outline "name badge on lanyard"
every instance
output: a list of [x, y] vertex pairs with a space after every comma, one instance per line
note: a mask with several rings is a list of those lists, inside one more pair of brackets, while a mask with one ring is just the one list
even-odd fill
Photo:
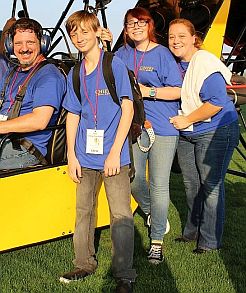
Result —
[[86, 153], [91, 154], [103, 154], [103, 150], [104, 134], [104, 130], [91, 129], [87, 129], [86, 148]]
[[0, 121], [6, 121], [8, 117], [7, 115], [0, 114]]

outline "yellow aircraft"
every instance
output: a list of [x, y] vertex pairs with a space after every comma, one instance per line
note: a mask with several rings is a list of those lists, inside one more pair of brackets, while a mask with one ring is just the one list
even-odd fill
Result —
[[[48, 158], [50, 165], [43, 167], [38, 166], [20, 170], [8, 171], [0, 171], [0, 187], [1, 193], [0, 216], [1, 229], [0, 252], [73, 234], [75, 218], [75, 192], [76, 186], [69, 177], [67, 173], [65, 140], [64, 115], [59, 122], [58, 129], [54, 130], [54, 134], [50, 142]], [[182, 0], [178, 1], [172, 0], [137, 1], [136, 6], [142, 6], [150, 10], [156, 23], [157, 36], [160, 43], [167, 44], [167, 32], [168, 24], [173, 18], [180, 17], [190, 19], [201, 33], [204, 40], [204, 48], [221, 58], [223, 44], [234, 46], [225, 63], [229, 65], [232, 61], [232, 55], [239, 59], [246, 59], [245, 31], [246, 27], [245, 20], [246, 10], [244, 1], [238, 0]], [[98, 203], [96, 219], [97, 227], [109, 225], [109, 213], [103, 183], [98, 190]], [[50, 29], [53, 42], [58, 44], [59, 38], [53, 41], [57, 31], [61, 30], [60, 26], [74, 1], [70, 0], [61, 18], [54, 29]], [[95, 11], [102, 13], [102, 18], [105, 26], [105, 20], [104, 8], [112, 1], [96, 1]], [[75, 60], [71, 58], [70, 52], [63, 52], [63, 62], [71, 68]], [[234, 63], [233, 70], [239, 72], [243, 72], [246, 66], [244, 61], [244, 66]], [[120, 36], [115, 45], [114, 50], [122, 44], [122, 36]], [[24, 15], [28, 16], [27, 8], [24, 1], [22, 1]], [[84, 9], [91, 9], [89, 1], [84, 1]], [[134, 211], [138, 205], [132, 199], [132, 210]], [[48, 57], [54, 58], [58, 55], [52, 51]], [[16, 1], [14, 1], [12, 16], [14, 16]], [[0, 149], [3, 142], [0, 141]], [[245, 173], [240, 175], [245, 177]]]

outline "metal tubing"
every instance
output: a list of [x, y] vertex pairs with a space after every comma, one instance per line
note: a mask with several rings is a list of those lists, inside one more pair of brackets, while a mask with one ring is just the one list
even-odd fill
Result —
[[55, 27], [50, 36], [51, 38], [51, 40], [53, 40], [55, 35], [59, 29], [59, 28], [66, 16], [68, 12], [74, 1], [75, 0], [70, 0], [68, 4], [62, 14]]

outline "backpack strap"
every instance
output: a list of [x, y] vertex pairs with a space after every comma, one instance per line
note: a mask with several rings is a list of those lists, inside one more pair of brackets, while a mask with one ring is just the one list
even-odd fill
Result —
[[76, 63], [73, 69], [73, 74], [72, 78], [73, 82], [73, 88], [78, 99], [81, 104], [82, 97], [81, 99], [80, 86], [80, 70], [81, 64], [82, 62], [80, 61]]
[[[112, 62], [114, 55], [113, 53], [105, 51], [104, 54], [102, 62], [102, 66], [103, 74], [105, 81], [111, 96], [113, 100], [116, 104], [120, 106], [120, 104], [116, 91], [115, 79], [113, 73], [112, 66]], [[135, 176], [135, 169], [133, 153], [131, 131], [129, 131], [128, 136], [129, 150], [130, 160], [130, 164], [129, 173], [130, 181], [132, 182]]]
[[8, 117], [8, 120], [15, 118], [19, 116], [23, 100], [28, 86], [29, 82], [38, 70], [49, 63], [47, 60], [43, 60], [45, 61], [40, 62], [37, 66], [30, 74], [28, 79], [23, 86], [22, 86], [20, 91], [16, 95], [14, 104]]
[[109, 52], [105, 51], [107, 52], [104, 52], [102, 63], [102, 69], [104, 78], [109, 91], [112, 98], [115, 103], [120, 106], [120, 104], [116, 91], [115, 79], [113, 73], [112, 66], [112, 62], [114, 55], [113, 53]]

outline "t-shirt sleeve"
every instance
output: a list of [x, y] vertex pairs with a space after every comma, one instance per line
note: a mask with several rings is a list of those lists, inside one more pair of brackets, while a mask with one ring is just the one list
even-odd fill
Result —
[[122, 100], [123, 97], [127, 97], [131, 100], [133, 100], [132, 92], [129, 78], [127, 69], [125, 65], [119, 58], [115, 56], [113, 59], [112, 66], [113, 73], [115, 78], [115, 82], [117, 95], [120, 99], [121, 102]]
[[76, 94], [75, 93], [73, 86], [73, 82], [72, 77], [73, 68], [72, 68], [69, 73], [67, 79], [67, 91], [62, 105], [65, 109], [74, 114], [79, 115], [80, 115], [81, 111], [81, 104]]
[[165, 49], [164, 47], [162, 55], [161, 53], [160, 71], [161, 75], [160, 78], [162, 82], [163, 85], [168, 86], [177, 87], [181, 87], [182, 85], [182, 77], [178, 67], [177, 63], [174, 58], [170, 51], [166, 48]]
[[45, 66], [38, 76], [33, 89], [33, 94], [34, 98], [33, 103], [33, 109], [42, 106], [50, 106], [54, 108], [55, 112], [59, 111], [66, 89], [66, 84], [65, 77], [61, 74], [57, 68], [52, 68], [53, 65], [49, 66]]
[[207, 78], [205, 79], [201, 89], [200, 92], [200, 96], [203, 102], [208, 102], [212, 104], [213, 105], [222, 107], [226, 104], [227, 100], [226, 85], [225, 81], [222, 75], [218, 72], [212, 74]]

